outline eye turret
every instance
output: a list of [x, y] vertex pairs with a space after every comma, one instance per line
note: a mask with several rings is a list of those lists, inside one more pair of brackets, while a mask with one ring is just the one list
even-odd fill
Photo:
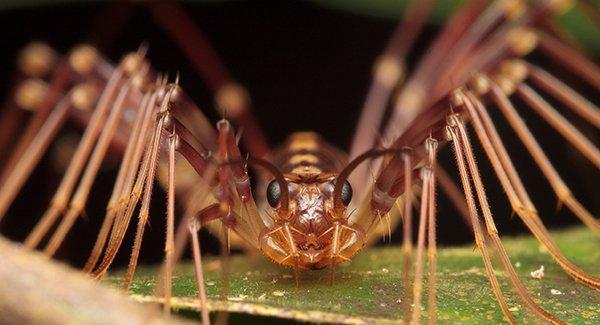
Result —
[[279, 184], [277, 180], [273, 180], [268, 184], [267, 191], [267, 200], [270, 206], [274, 208], [279, 204], [281, 197], [281, 189]]

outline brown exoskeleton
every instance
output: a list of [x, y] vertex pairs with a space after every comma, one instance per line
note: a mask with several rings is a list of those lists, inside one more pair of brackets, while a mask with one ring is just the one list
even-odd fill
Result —
[[[523, 58], [531, 51], [538, 51], [572, 70], [597, 91], [600, 87], [600, 70], [593, 62], [554, 36], [536, 28], [543, 28], [549, 15], [565, 9], [563, 1], [540, 1], [529, 4], [516, 1], [470, 1], [455, 12], [411, 75], [404, 72], [403, 60], [427, 18], [433, 1], [419, 1], [410, 6], [384, 53], [376, 62], [373, 80], [348, 157], [311, 132], [294, 133], [280, 148], [270, 151], [251, 113], [248, 96], [242, 86], [233, 82], [198, 30], [174, 2], [145, 4], [209, 81], [218, 105], [232, 122], [245, 130], [241, 140], [249, 154], [241, 154], [231, 123], [222, 119], [215, 129], [179, 85], [156, 73], [144, 57], [145, 48], [126, 56], [115, 66], [90, 46], [80, 46], [63, 58], [46, 47], [29, 48], [23, 58], [23, 80], [32, 71], [44, 70], [48, 83], [25, 83], [14, 104], [37, 109], [11, 155], [1, 177], [0, 212], [1, 219], [66, 119], [78, 122], [85, 131], [50, 206], [25, 241], [25, 245], [35, 249], [50, 232], [50, 239], [43, 249], [48, 256], [54, 254], [82, 212], [101, 164], [110, 147], [119, 148], [122, 161], [102, 226], [84, 270], [101, 278], [115, 258], [138, 206], [136, 234], [124, 287], [131, 285], [148, 219], [154, 180], [159, 173], [167, 191], [168, 201], [164, 280], [165, 310], [169, 310], [172, 269], [188, 237], [191, 241], [204, 323], [208, 322], [198, 232], [203, 225], [221, 231], [224, 244], [241, 239], [246, 247], [260, 251], [275, 262], [295, 268], [297, 285], [300, 270], [330, 267], [332, 283], [335, 264], [349, 260], [365, 246], [377, 226], [386, 228], [383, 218], [399, 221], [394, 205], [402, 212], [405, 298], [402, 306], [406, 321], [420, 322], [425, 258], [425, 241], [428, 249], [429, 319], [435, 320], [436, 230], [436, 183], [453, 198], [472, 230], [497, 302], [509, 322], [516, 323], [495, 275], [487, 245], [494, 247], [511, 283], [525, 305], [539, 317], [554, 324], [563, 322], [534, 302], [514, 270], [498, 234], [465, 124], [471, 124], [514, 211], [563, 269], [576, 280], [600, 291], [600, 279], [571, 263], [556, 246], [542, 222], [487, 110], [494, 106], [502, 113], [550, 184], [560, 201], [594, 232], [600, 233], [600, 222], [578, 202], [554, 168], [514, 106], [511, 96], [518, 96], [599, 169], [600, 151], [528, 84], [533, 84], [596, 127], [600, 126], [599, 108], [560, 80]], [[444, 171], [436, 164], [438, 147], [451, 141], [461, 181], [460, 189], [446, 178]], [[413, 285], [409, 285], [411, 269], [413, 195], [419, 191], [418, 239]], [[175, 197], [185, 197], [183, 222], [175, 229]], [[250, 182], [248, 167], [256, 169], [258, 182]], [[377, 132], [381, 124], [384, 143], [379, 145]], [[391, 107], [387, 121], [383, 120], [388, 102]], [[251, 184], [260, 184], [253, 192]]]

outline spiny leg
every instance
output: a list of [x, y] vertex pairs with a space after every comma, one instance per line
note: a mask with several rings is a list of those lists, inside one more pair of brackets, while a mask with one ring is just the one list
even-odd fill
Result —
[[412, 211], [413, 207], [412, 178], [412, 164], [411, 160], [412, 150], [405, 150], [402, 154], [402, 158], [404, 169], [405, 192], [404, 209], [403, 232], [402, 254], [403, 256], [403, 287], [404, 287], [402, 307], [405, 321], [408, 322], [408, 317], [410, 309], [410, 304], [412, 300], [412, 292], [409, 285], [411, 278], [411, 269], [412, 263], [411, 259], [412, 249]]
[[483, 235], [477, 209], [475, 203], [467, 169], [463, 153], [461, 148], [456, 130], [449, 126], [446, 129], [449, 137], [452, 140], [454, 152], [467, 204], [469, 209], [469, 213], [475, 238], [475, 242], [481, 253], [487, 276], [491, 284], [493, 292], [499, 304], [504, 315], [511, 324], [516, 324], [518, 323], [509, 309], [493, 269], [486, 244]]
[[412, 287], [413, 291], [413, 306], [411, 324], [418, 324], [420, 321], [422, 299], [423, 273], [424, 259], [425, 243], [425, 239], [429, 208], [430, 192], [429, 187], [431, 184], [431, 176], [432, 170], [428, 167], [423, 167], [421, 170], [421, 174], [422, 186], [418, 233], [417, 242], [417, 251], [414, 282]]
[[0, 221], [6, 213], [10, 205], [50, 144], [52, 140], [68, 117], [68, 113], [72, 106], [72, 98], [71, 93], [60, 100], [55, 108], [38, 132], [20, 158], [5, 180], [2, 185], [2, 191], [0, 191]]
[[195, 220], [191, 220], [189, 227], [189, 231], [191, 238], [191, 242], [194, 265], [195, 274], [198, 290], [198, 294], [201, 312], [202, 324], [210, 325], [210, 319], [207, 306], [207, 302], [203, 271], [202, 263], [201, 250], [198, 234], [199, 228], [200, 230], [199, 222]]
[[[429, 16], [435, 0], [428, 0], [424, 1], [412, 1], [395, 28], [393, 33], [383, 53], [379, 56], [374, 64], [372, 80], [364, 102], [349, 152], [350, 160], [371, 148], [375, 143], [379, 128], [389, 99], [393, 91], [404, 80], [404, 59], [410, 50], [415, 40], [419, 35]], [[364, 184], [367, 180], [369, 165], [361, 165], [351, 176], [351, 181], [357, 190], [364, 188]], [[363, 193], [357, 192], [357, 197], [361, 197]]]
[[168, 164], [168, 184], [167, 195], [168, 199], [167, 208], [167, 225], [165, 245], [165, 255], [164, 290], [165, 301], [163, 305], [163, 311], [168, 314], [170, 314], [170, 305], [172, 281], [174, 245], [175, 211], [175, 178], [174, 174], [175, 162], [175, 150], [177, 145], [178, 139], [177, 135], [171, 134], [168, 140], [169, 151]]
[[[63, 92], [71, 78], [71, 70], [66, 60], [62, 60], [50, 80], [47, 95], [41, 106], [28, 121], [27, 125], [21, 135], [11, 154], [8, 158], [0, 175], [0, 180], [4, 185], [12, 172], [14, 166], [18, 166], [17, 164], [22, 158], [23, 153], [27, 150], [34, 138], [38, 133], [39, 129], [44, 125], [52, 110], [57, 104], [60, 99]], [[0, 215], [4, 215], [5, 211], [3, 209]]]
[[600, 169], [600, 151], [581, 133], [548, 103], [531, 88], [524, 84], [519, 84], [516, 88], [519, 95], [532, 109], [542, 117], [557, 131], [588, 159], [598, 168]]
[[[563, 322], [539, 306], [532, 298], [516, 273], [502, 244], [495, 225], [480, 176], [466, 131], [462, 123], [456, 115], [451, 115], [451, 127], [456, 129], [456, 133], [459, 137], [459, 142], [454, 142], [460, 149], [464, 151], [466, 157], [469, 173], [475, 186], [476, 193], [481, 207], [488, 234], [498, 253], [502, 264], [507, 272], [510, 280], [518, 294], [525, 303], [534, 313], [550, 322], [557, 324], [563, 324]], [[473, 118], [474, 122], [476, 128], [481, 128], [476, 118]], [[470, 103], [466, 102], [467, 106]]]
[[[140, 199], [151, 162], [151, 158], [156, 140], [156, 129], [161, 122], [154, 119], [156, 112], [154, 105], [149, 107], [151, 117], [149, 119], [152, 123], [147, 130], [154, 130], [149, 132], [149, 137], [140, 137], [138, 144], [143, 150], [143, 157], [141, 161], [137, 160], [135, 168], [130, 169], [126, 178], [125, 184], [118, 200], [116, 209], [112, 212], [111, 210], [107, 211], [108, 218], [114, 212], [114, 221], [107, 246], [103, 258], [98, 266], [92, 273], [96, 277], [102, 276], [113, 260], [121, 244], [135, 209]], [[142, 155], [142, 151], [138, 154]]]
[[426, 142], [426, 148], [429, 157], [428, 159], [429, 165], [432, 171], [430, 179], [428, 199], [428, 239], [428, 265], [429, 269], [428, 282], [428, 307], [429, 323], [431, 324], [435, 323], [436, 317], [436, 278], [437, 256], [436, 229], [436, 175], [438, 168], [436, 161], [437, 161], [437, 150], [438, 142], [432, 138], [429, 138]]
[[101, 132], [96, 145], [86, 166], [78, 186], [71, 200], [70, 206], [55, 232], [44, 250], [45, 254], [52, 256], [57, 250], [74, 223], [83, 210], [92, 186], [115, 133], [117, 130], [125, 104], [125, 100], [131, 94], [131, 84], [128, 83], [123, 86], [114, 102], [109, 115]]
[[510, 65], [526, 65], [528, 79], [534, 82], [536, 85], [556, 98], [572, 110], [597, 128], [600, 128], [600, 108], [582, 96], [555, 77], [541, 68], [521, 61], [513, 62]]
[[68, 200], [97, 138], [104, 123], [112, 102], [124, 76], [123, 68], [117, 67], [114, 71], [110, 79], [107, 83], [97, 104], [93, 114], [75, 153], [72, 158], [68, 168], [47, 210], [26, 240], [26, 246], [32, 248], [36, 247], [47, 232], [67, 206]]
[[146, 94], [140, 105], [141, 109], [138, 113], [122, 160], [111, 196], [107, 204], [105, 217], [92, 251], [83, 269], [85, 272], [89, 272], [93, 269], [99, 258], [114, 222], [119, 203], [119, 199], [126, 186], [128, 174], [133, 173], [129, 170], [137, 171], [143, 151], [144, 140], [146, 136], [143, 131], [148, 129], [153, 108], [156, 101], [156, 92]]
[[[148, 223], [151, 196], [153, 189], [160, 148], [160, 144], [163, 137], [163, 131], [165, 124], [167, 115], [163, 115], [158, 122], [153, 137], [153, 142], [149, 152], [147, 171], [145, 177], [145, 181], [143, 193], [142, 204], [138, 216], [138, 220], [135, 238], [126, 275], [123, 281], [123, 285], [124, 289], [128, 289], [131, 284], [136, 269], [143, 236], [147, 222]], [[129, 212], [134, 209], [129, 207], [126, 212], [128, 217]], [[165, 99], [165, 103], [167, 103], [169, 99]], [[130, 219], [126, 217], [125, 220]], [[122, 232], [118, 235], [121, 236]]]
[[[497, 107], [498, 107], [529, 152], [550, 184], [560, 203], [565, 203], [569, 208], [580, 220], [594, 231], [600, 234], [600, 224], [577, 200], [573, 195], [569, 188], [554, 168], [537, 141], [504, 92], [494, 82], [490, 80], [489, 89], [490, 94]], [[475, 101], [475, 107], [485, 119], [490, 119], [483, 105], [479, 101]]]
[[520, 179], [514, 170], [514, 180], [517, 184], [513, 185], [495, 152], [493, 146], [485, 133], [478, 114], [475, 110], [477, 100], [474, 105], [468, 97], [463, 97], [467, 100], [461, 100], [469, 112], [474, 124], [476, 132], [493, 167], [502, 187], [506, 194], [513, 209], [534, 235], [548, 250], [553, 257], [569, 275], [587, 285], [600, 290], [600, 278], [588, 274], [564, 257], [560, 250], [552, 240], [547, 230], [540, 219], [532, 202], [524, 203], [517, 192], [514, 188], [516, 186], [524, 188]]

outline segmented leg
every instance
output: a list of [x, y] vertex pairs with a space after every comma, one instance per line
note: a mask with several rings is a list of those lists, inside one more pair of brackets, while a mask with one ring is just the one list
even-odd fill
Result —
[[[451, 127], [456, 129], [456, 133], [459, 137], [460, 142], [455, 142], [456, 146], [463, 150], [466, 157], [469, 173], [475, 186], [476, 193], [479, 201], [490, 240], [496, 248], [503, 266], [507, 272], [510, 280], [517, 292], [528, 308], [530, 308], [534, 313], [550, 322], [557, 324], [564, 324], [560, 320], [540, 307], [531, 297], [517, 275], [503, 246], [494, 223], [477, 166], [466, 131], [461, 122], [455, 114], [451, 118]], [[476, 128], [482, 128], [481, 122], [478, 121], [478, 118], [471, 115], [474, 124]], [[471, 103], [465, 102], [466, 106]]]
[[[527, 126], [507, 97], [497, 84], [488, 79], [490, 90], [490, 94], [494, 102], [503, 114], [521, 141], [525, 146], [544, 175], [549, 182], [560, 203], [564, 203], [580, 220], [597, 233], [600, 234], [600, 224], [574, 197], [568, 186], [561, 178]], [[488, 120], [491, 124], [491, 120], [483, 106], [476, 103], [475, 107], [483, 118], [484, 121]]]
[[[350, 159], [354, 158], [373, 147], [375, 143], [386, 106], [393, 91], [404, 79], [404, 59], [423, 28], [436, 0], [427, 0], [425, 1], [415, 1], [411, 2], [398, 23], [384, 51], [376, 61], [373, 68], [373, 78], [364, 102], [349, 152]], [[358, 166], [351, 177], [351, 181], [357, 190], [357, 197], [362, 197], [364, 185], [368, 180], [369, 165]]]
[[149, 128], [153, 108], [156, 102], [156, 92], [145, 94], [145, 97], [140, 104], [141, 110], [136, 118], [123, 158], [123, 162], [121, 163], [112, 193], [106, 208], [106, 214], [90, 256], [87, 261], [83, 269], [85, 272], [89, 272], [93, 269], [99, 258], [114, 222], [117, 211], [119, 208], [119, 199], [123, 192], [128, 178], [130, 174], [134, 174], [134, 171], [138, 169], [140, 160], [143, 153], [143, 147], [146, 136], [143, 132]]
[[63, 219], [44, 250], [45, 254], [52, 256], [57, 250], [74, 223], [83, 210], [92, 186], [115, 133], [118, 127], [125, 104], [125, 99], [130, 95], [131, 89], [131, 84], [127, 83], [121, 89], [113, 104], [108, 117], [98, 139], [98, 141], [85, 168], [78, 187], [73, 196], [69, 207]]
[[519, 84], [516, 89], [519, 96], [537, 113], [542, 117], [567, 140], [599, 169], [600, 169], [600, 151], [582, 134], [547, 102], [532, 89], [528, 86], [524, 84]]
[[163, 311], [168, 314], [170, 314], [170, 306], [172, 281], [172, 276], [174, 264], [173, 258], [174, 250], [175, 214], [175, 169], [175, 150], [177, 145], [178, 139], [177, 135], [171, 134], [168, 140], [169, 144], [168, 171], [168, 185], [167, 194], [168, 198], [167, 209], [167, 224], [165, 246], [164, 287], [164, 296], [165, 302], [163, 305]]
[[13, 169], [2, 184], [2, 191], [0, 191], [0, 220], [4, 217], [10, 205], [27, 179], [58, 132], [68, 116], [68, 112], [72, 105], [71, 95], [69, 94], [59, 101], [55, 108], [21, 156], [16, 163], [17, 168]]
[[526, 65], [527, 77], [539, 87], [550, 94], [597, 128], [600, 128], [600, 108], [582, 96], [555, 77], [541, 68], [521, 61], [511, 62], [511, 65], [515, 68], [519, 69], [518, 65]]
[[[536, 210], [531, 201], [525, 203], [522, 197], [519, 197], [519, 192], [515, 190], [515, 186], [524, 189], [523, 185], [515, 171], [513, 170], [513, 179], [511, 180], [504, 169], [497, 155], [491, 142], [485, 132], [485, 130], [475, 109], [476, 99], [474, 104], [469, 97], [461, 96], [460, 100], [465, 107], [468, 111], [480, 141], [505, 192], [513, 209], [538, 240], [545, 246], [553, 257], [569, 275], [587, 285], [600, 290], [600, 278], [588, 274], [565, 258], [559, 249], [551, 239], [549, 233], [538, 216]], [[513, 180], [517, 184], [512, 184]]]
[[426, 142], [426, 148], [428, 155], [428, 162], [432, 171], [430, 179], [430, 184], [427, 186], [429, 191], [428, 196], [428, 236], [428, 265], [429, 269], [428, 282], [428, 308], [429, 324], [435, 323], [436, 317], [436, 279], [437, 257], [436, 229], [436, 174], [438, 170], [437, 162], [437, 150], [438, 142], [432, 138], [429, 138]]
[[[23, 160], [21, 158], [24, 152], [29, 148], [32, 141], [37, 135], [39, 130], [45, 123], [49, 115], [60, 99], [63, 92], [71, 77], [71, 71], [68, 63], [64, 60], [59, 63], [59, 66], [53, 75], [49, 83], [49, 87], [47, 95], [40, 107], [29, 120], [25, 129], [20, 136], [19, 140], [10, 156], [7, 160], [0, 177], [1, 184], [6, 184], [7, 179], [11, 176], [14, 166], [18, 166], [18, 162]], [[6, 212], [4, 205], [0, 205], [0, 216], [3, 216]]]
[[411, 320], [410, 324], [419, 324], [420, 319], [422, 300], [423, 274], [425, 243], [425, 234], [428, 218], [430, 194], [429, 186], [431, 185], [431, 178], [432, 170], [428, 167], [423, 167], [421, 170], [421, 174], [422, 186], [418, 233], [417, 242], [417, 251], [414, 282], [412, 287], [413, 293], [413, 307]]
[[106, 85], [95, 109], [89, 124], [81, 140], [65, 174], [47, 210], [26, 240], [26, 246], [34, 249], [67, 206], [69, 198], [76, 183], [85, 164], [104, 123], [118, 89], [122, 82], [124, 75], [122, 68], [117, 67]]
[[[149, 151], [149, 156], [147, 162], [147, 172], [145, 173], [145, 181], [143, 193], [142, 204], [138, 217], [138, 221], [134, 243], [126, 276], [123, 283], [124, 288], [128, 289], [132, 281], [136, 268], [144, 232], [148, 221], [151, 196], [154, 184], [158, 157], [160, 149], [160, 145], [163, 138], [163, 130], [167, 119], [167, 115], [163, 115], [157, 123], [153, 136], [153, 141]], [[167, 95], [163, 102], [160, 112], [166, 111], [166, 105], [168, 105], [170, 95]], [[126, 211], [127, 215], [125, 219], [128, 224], [129, 215], [129, 211], [134, 211], [128, 207]], [[103, 270], [99, 268], [95, 273], [98, 274]], [[123, 235], [119, 234], [119, 239], [121, 239]]]
[[600, 90], [600, 70], [596, 64], [591, 60], [583, 55], [578, 51], [564, 44], [555, 38], [547, 34], [540, 33], [539, 42], [538, 46], [542, 52], [546, 54], [556, 62], [562, 64], [571, 71], [580, 76], [596, 89]]
[[412, 262], [411, 258], [412, 252], [412, 211], [413, 207], [412, 186], [412, 173], [411, 150], [405, 150], [402, 154], [405, 178], [404, 218], [403, 223], [403, 240], [402, 245], [403, 267], [403, 286], [404, 288], [402, 306], [405, 321], [407, 322], [410, 309], [410, 304], [412, 300], [412, 292], [409, 285], [411, 278], [411, 272]]
[[455, 128], [448, 126], [447, 131], [453, 144], [454, 152], [463, 188], [471, 219], [471, 223], [475, 238], [475, 242], [481, 253], [487, 276], [492, 287], [492, 290], [501, 309], [508, 321], [513, 325], [518, 323], [509, 309], [492, 266], [487, 247], [484, 239], [478, 214], [474, 199], [469, 176], [461, 147], [459, 143], [459, 139]]
[[202, 264], [201, 249], [199, 240], [198, 236], [198, 232], [200, 229], [199, 222], [195, 220], [192, 220], [189, 226], [189, 231], [191, 238], [191, 242], [195, 273], [201, 312], [201, 316], [202, 324], [210, 325], [210, 319], [208, 311], [205, 287]]

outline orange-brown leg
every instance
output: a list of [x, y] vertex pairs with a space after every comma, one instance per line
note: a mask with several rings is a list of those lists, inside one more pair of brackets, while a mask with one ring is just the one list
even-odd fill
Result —
[[[163, 137], [163, 131], [165, 122], [166, 120], [164, 115], [157, 123], [152, 146], [150, 150], [148, 168], [145, 177], [145, 181], [143, 193], [142, 204], [138, 217], [138, 221], [134, 243], [131, 254], [126, 276], [123, 282], [123, 288], [128, 289], [133, 279], [137, 265], [141, 245], [146, 225], [148, 222], [151, 196], [155, 180], [158, 156], [159, 154], [161, 141]], [[127, 216], [133, 210], [128, 207]], [[168, 103], [168, 99], [164, 101]], [[122, 233], [118, 235], [122, 237]], [[126, 217], [125, 220], [130, 219]]]
[[168, 177], [168, 185], [167, 194], [168, 198], [167, 207], [167, 224], [165, 246], [165, 263], [164, 267], [165, 271], [164, 278], [164, 296], [165, 302], [163, 305], [163, 311], [168, 314], [170, 313], [170, 305], [173, 267], [174, 267], [173, 259], [174, 249], [175, 213], [175, 177], [174, 173], [175, 161], [175, 152], [178, 140], [177, 135], [172, 134], [169, 138]]
[[512, 171], [513, 175], [512, 180], [507, 174], [499, 159], [489, 138], [485, 133], [485, 130], [475, 109], [478, 100], [470, 101], [473, 96], [465, 97], [464, 103], [472, 119], [477, 134], [500, 182], [501, 185], [506, 194], [513, 209], [520, 218], [536, 237], [548, 250], [553, 257], [569, 275], [576, 279], [593, 288], [600, 289], [600, 278], [590, 275], [575, 265], [563, 256], [560, 250], [552, 240], [547, 229], [544, 226], [532, 202], [525, 202], [526, 198], [520, 196], [519, 192], [515, 188], [525, 189], [515, 170]]
[[119, 124], [121, 118], [121, 114], [125, 106], [125, 101], [131, 91], [131, 85], [126, 83], [120, 91], [111, 108], [110, 113], [101, 132], [96, 145], [86, 166], [78, 186], [74, 194], [69, 207], [58, 227], [45, 248], [44, 253], [50, 256], [54, 254], [61, 244], [74, 223], [83, 210], [91, 188]]
[[[150, 122], [144, 130], [154, 130], [151, 132], [145, 132], [146, 136], [139, 137], [136, 147], [136, 154], [138, 159], [134, 160], [135, 168], [128, 169], [124, 187], [118, 198], [116, 209], [107, 211], [107, 219], [114, 213], [114, 221], [107, 246], [103, 258], [97, 268], [92, 272], [94, 276], [98, 277], [103, 275], [112, 262], [121, 244], [129, 224], [135, 208], [141, 197], [149, 167], [153, 149], [153, 145], [156, 141], [156, 129], [159, 123], [155, 121], [156, 115], [155, 104], [156, 102], [156, 91], [147, 112], [150, 115], [147, 122]], [[139, 160], [142, 155], [143, 152], [143, 159]]]
[[536, 85], [556, 98], [572, 110], [597, 128], [600, 128], [600, 108], [582, 96], [555, 77], [541, 68], [531, 64], [527, 64], [523, 62], [518, 62], [517, 64], [526, 65], [527, 69], [527, 75], [529, 80], [533, 81]]
[[2, 189], [0, 192], [0, 220], [4, 217], [8, 209], [21, 188], [37, 164], [48, 147], [52, 140], [68, 117], [68, 113], [72, 106], [71, 94], [69, 94], [59, 101], [55, 108], [21, 156], [17, 161], [15, 167], [7, 176], [2, 185]]
[[422, 167], [421, 172], [422, 186], [420, 212], [419, 215], [419, 224], [417, 242], [417, 251], [414, 282], [412, 287], [413, 291], [413, 307], [410, 324], [419, 324], [420, 320], [422, 300], [423, 274], [425, 243], [425, 239], [429, 207], [430, 192], [429, 187], [431, 184], [431, 178], [432, 170], [428, 167]]
[[517, 93], [532, 109], [542, 117], [567, 140], [599, 169], [600, 169], [600, 152], [593, 143], [592, 143], [548, 103], [530, 87], [524, 84], [519, 84], [517, 87]]
[[429, 324], [434, 324], [436, 320], [436, 279], [437, 257], [436, 229], [436, 174], [439, 169], [436, 162], [437, 160], [437, 148], [438, 144], [436, 140], [431, 138], [426, 141], [426, 148], [429, 157], [428, 159], [429, 165], [432, 171], [428, 187], [429, 191], [428, 214], [428, 240], [428, 265], [429, 269], [428, 276], [428, 308]]
[[[476, 192], [483, 214], [488, 234], [499, 255], [501, 263], [508, 274], [510, 280], [519, 295], [528, 308], [540, 317], [555, 324], [563, 324], [563, 322], [539, 306], [530, 295], [516, 273], [510, 260], [502, 244], [496, 228], [493, 219], [485, 193], [485, 192], [466, 131], [462, 123], [455, 114], [451, 118], [451, 127], [455, 128], [453, 136], [458, 136], [459, 141], [454, 143], [464, 152], [466, 159], [469, 173], [474, 184]], [[481, 125], [476, 121], [474, 121], [475, 127], [480, 129]], [[466, 105], [471, 104], [466, 101]], [[476, 116], [473, 120], [477, 120]]]
[[[573, 195], [569, 188], [559, 175], [533, 135], [508, 98], [504, 93], [495, 83], [490, 82], [490, 95], [513, 129], [532, 156], [534, 160], [552, 187], [560, 202], [565, 204], [580, 220], [598, 234], [600, 234], [600, 224], [577, 200]], [[476, 102], [475, 107], [485, 119], [491, 121], [484, 107], [480, 102]]]
[[473, 229], [475, 238], [475, 242], [481, 253], [487, 275], [492, 287], [493, 292], [501, 308], [504, 315], [511, 324], [517, 324], [516, 320], [510, 311], [493, 269], [481, 227], [477, 210], [473, 196], [470, 180], [467, 169], [462, 150], [456, 130], [452, 127], [447, 127], [447, 132], [453, 144], [454, 152], [459, 171], [464, 192], [471, 218], [471, 222]]
[[140, 161], [143, 151], [144, 141], [146, 136], [144, 131], [148, 129], [150, 125], [150, 119], [152, 115], [152, 110], [156, 101], [156, 93], [151, 94], [147, 94], [141, 105], [142, 109], [139, 112], [134, 123], [133, 129], [124, 154], [122, 163], [121, 163], [111, 196], [107, 205], [105, 217], [92, 251], [83, 269], [85, 272], [89, 272], [93, 269], [97, 262], [103, 249], [115, 219], [119, 206], [119, 199], [126, 187], [128, 175], [133, 174], [132, 170], [138, 170]]
[[116, 93], [121, 85], [124, 74], [122, 68], [118, 67], [113, 73], [110, 79], [107, 83], [97, 104], [89, 124], [83, 136], [64, 176], [47, 210], [26, 240], [26, 246], [31, 248], [36, 247], [47, 232], [67, 206], [68, 200], [92, 149], [103, 125]]
[[191, 238], [191, 242], [195, 273], [198, 290], [199, 301], [200, 305], [201, 315], [202, 324], [210, 325], [210, 319], [207, 306], [207, 302], [204, 279], [203, 272], [201, 252], [200, 241], [199, 243], [198, 232], [200, 227], [198, 221], [192, 220], [189, 226], [189, 231]]
[[402, 153], [402, 158], [404, 167], [405, 187], [404, 212], [403, 225], [403, 242], [402, 246], [403, 264], [403, 283], [402, 308], [405, 322], [408, 322], [409, 318], [410, 305], [412, 300], [412, 292], [409, 285], [411, 278], [411, 271], [412, 263], [411, 259], [412, 249], [412, 211], [413, 207], [412, 178], [412, 172], [411, 151], [406, 150], [406, 151]]

